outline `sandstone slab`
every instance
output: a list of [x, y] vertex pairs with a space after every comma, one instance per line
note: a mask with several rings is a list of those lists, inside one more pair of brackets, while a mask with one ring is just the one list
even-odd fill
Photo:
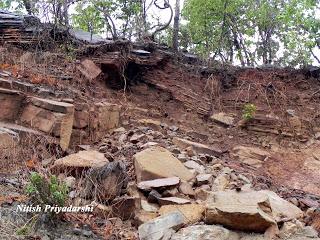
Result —
[[241, 146], [237, 146], [235, 147], [234, 147], [232, 152], [232, 156], [239, 159], [243, 163], [257, 167], [261, 167], [262, 163], [269, 157], [271, 156], [270, 153], [264, 150], [254, 147]]
[[218, 148], [210, 147], [206, 145], [200, 143], [194, 142], [184, 139], [176, 137], [174, 137], [173, 140], [172, 140], [175, 145], [183, 149], [187, 148], [188, 147], [192, 147], [194, 151], [195, 151], [198, 153], [207, 154], [215, 156], [220, 156], [223, 152], [222, 150]]
[[166, 234], [166, 233], [172, 229], [177, 230], [183, 226], [184, 222], [184, 217], [181, 213], [176, 211], [159, 217], [152, 220], [139, 226], [138, 230], [139, 234], [139, 239], [142, 240], [158, 240], [163, 239], [163, 238]]
[[11, 90], [0, 88], [0, 100], [1, 104], [0, 121], [5, 121], [12, 122], [18, 119], [18, 115], [21, 107], [25, 98], [25, 97], [21, 92], [13, 90]]
[[174, 177], [178, 177], [182, 180], [187, 181], [191, 180], [193, 178], [193, 174], [176, 158], [167, 150], [161, 147], [155, 146], [157, 147], [152, 147], [144, 150], [134, 155], [134, 160], [135, 170], [138, 183], [139, 182], [143, 181], [156, 179], [161, 178]]
[[160, 215], [169, 214], [167, 213], [178, 211], [182, 213], [185, 219], [184, 223], [187, 224], [192, 224], [201, 221], [203, 217], [203, 215], [205, 211], [205, 207], [201, 205], [197, 204], [185, 204], [183, 205], [167, 205], [163, 206], [159, 209], [159, 213]]
[[214, 114], [209, 118], [216, 122], [222, 124], [226, 126], [230, 126], [234, 125], [234, 118], [230, 116], [223, 112], [218, 113]]
[[284, 218], [297, 218], [302, 216], [302, 212], [294, 205], [282, 199], [274, 193], [269, 191], [249, 191], [245, 192], [226, 191], [222, 192], [216, 192], [207, 200], [206, 218], [206, 222], [212, 224], [219, 224], [233, 229], [245, 231], [264, 232], [266, 229], [280, 221]]
[[15, 132], [11, 130], [6, 128], [1, 128], [0, 126], [0, 150], [7, 149], [14, 149], [15, 145], [18, 144], [19, 139], [19, 135]]
[[196, 225], [194, 226], [189, 226], [185, 228], [180, 229], [178, 232], [172, 235], [171, 240], [240, 240], [240, 237], [235, 233], [227, 229], [220, 226], [210, 225]]
[[142, 190], [150, 190], [154, 188], [168, 187], [175, 186], [179, 184], [180, 180], [178, 177], [171, 177], [169, 178], [164, 178], [147, 181], [143, 181], [139, 183], [138, 183], [137, 187]]
[[95, 119], [97, 126], [98, 129], [103, 131], [107, 131], [118, 127], [119, 126], [121, 106], [116, 104], [108, 103], [106, 103], [102, 102], [104, 103], [99, 103], [95, 104], [96, 111], [97, 115], [97, 118]]
[[69, 155], [63, 158], [56, 160], [53, 167], [56, 168], [69, 168], [67, 167], [76, 168], [94, 168], [101, 167], [110, 162], [105, 158], [104, 154], [100, 153], [96, 151], [81, 151], [77, 153]]
[[183, 204], [187, 204], [191, 202], [190, 200], [184, 198], [174, 197], [166, 197], [164, 198], [159, 198], [158, 200], [160, 205], [166, 205], [175, 204], [179, 205]]
[[55, 136], [60, 138], [60, 145], [63, 150], [67, 149], [69, 145], [72, 132], [73, 123], [74, 115], [74, 106], [71, 104], [37, 98], [31, 98], [30, 102], [24, 109], [20, 121], [36, 129]]
[[98, 77], [101, 73], [102, 71], [92, 60], [86, 59], [85, 60], [84, 59], [78, 67], [77, 65], [77, 68], [87, 79], [91, 81]]

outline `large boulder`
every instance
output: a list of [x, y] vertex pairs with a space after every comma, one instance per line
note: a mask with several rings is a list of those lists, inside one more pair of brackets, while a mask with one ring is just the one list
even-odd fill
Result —
[[221, 149], [213, 147], [210, 147], [206, 145], [200, 143], [194, 142], [184, 139], [176, 137], [174, 137], [172, 141], [173, 141], [173, 145], [174, 144], [182, 149], [187, 149], [185, 148], [191, 147], [198, 153], [207, 154], [219, 157], [223, 152]]
[[284, 218], [287, 219], [298, 218], [302, 216], [302, 211], [292, 204], [282, 199], [274, 193], [269, 191], [251, 191], [245, 192], [226, 191], [222, 192], [216, 192], [207, 200], [206, 219], [206, 223], [215, 224], [220, 224], [229, 228], [246, 231], [260, 232], [264, 232], [266, 229], [280, 221]]
[[158, 240], [163, 239], [165, 235], [173, 229], [176, 230], [183, 226], [185, 220], [183, 214], [177, 211], [176, 212], [172, 212], [154, 219], [139, 226], [138, 230], [139, 234], [139, 239], [142, 240]]
[[161, 147], [155, 146], [157, 147], [152, 147], [142, 151], [134, 155], [134, 161], [136, 176], [138, 182], [149, 180], [157, 179], [159, 178], [178, 177], [182, 180], [187, 181], [191, 180], [193, 178], [193, 174], [176, 158], [167, 150]]

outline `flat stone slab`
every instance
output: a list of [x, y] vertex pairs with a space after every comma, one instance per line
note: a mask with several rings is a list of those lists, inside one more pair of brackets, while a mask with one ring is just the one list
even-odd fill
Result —
[[160, 205], [165, 205], [178, 204], [178, 205], [191, 203], [192, 202], [188, 199], [181, 198], [177, 197], [168, 197], [164, 198], [159, 198], [159, 201]]
[[52, 100], [43, 99], [35, 97], [30, 98], [30, 102], [34, 105], [38, 107], [43, 108], [50, 111], [61, 113], [73, 113], [74, 109], [74, 105], [69, 103], [61, 102], [56, 101]]
[[170, 178], [164, 178], [147, 181], [145, 181], [138, 183], [137, 187], [142, 190], [150, 190], [153, 188], [157, 188], [174, 186], [179, 184], [180, 180], [180, 178], [178, 177], [172, 177]]
[[207, 154], [219, 157], [224, 152], [220, 149], [215, 147], [210, 147], [206, 145], [200, 143], [194, 142], [184, 139], [176, 137], [174, 137], [173, 140], [172, 140], [175, 145], [183, 149], [188, 148], [186, 147], [191, 147], [198, 153]]
[[94, 168], [101, 167], [110, 162], [105, 158], [104, 154], [96, 151], [81, 151], [77, 153], [69, 155], [63, 158], [56, 160], [54, 164], [53, 168], [69, 168], [67, 167], [76, 168]]

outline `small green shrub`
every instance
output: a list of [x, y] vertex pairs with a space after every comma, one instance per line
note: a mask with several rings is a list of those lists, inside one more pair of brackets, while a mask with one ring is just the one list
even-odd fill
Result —
[[30, 178], [30, 183], [27, 185], [26, 190], [27, 193], [36, 204], [43, 205], [59, 206], [63, 207], [68, 197], [68, 188], [64, 183], [59, 181], [55, 175], [48, 177], [43, 176], [36, 172], [32, 172]]
[[254, 116], [256, 112], [256, 106], [253, 104], [252, 104], [249, 103], [244, 105], [242, 118], [247, 121], [251, 120]]

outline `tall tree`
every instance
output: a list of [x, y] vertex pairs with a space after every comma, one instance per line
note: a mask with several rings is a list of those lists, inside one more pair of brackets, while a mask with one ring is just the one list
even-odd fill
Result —
[[172, 43], [173, 41], [173, 47], [174, 51], [178, 51], [179, 47], [179, 35], [180, 17], [180, 0], [176, 0], [175, 9], [174, 23], [173, 28], [173, 38]]

